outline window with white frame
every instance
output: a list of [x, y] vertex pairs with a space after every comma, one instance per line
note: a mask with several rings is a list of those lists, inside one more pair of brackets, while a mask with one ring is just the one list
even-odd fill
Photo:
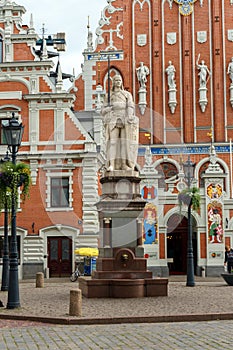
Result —
[[49, 171], [47, 174], [47, 200], [46, 198], [47, 206], [47, 210], [52, 211], [57, 210], [55, 211], [66, 210], [72, 210], [72, 200], [73, 202], [72, 194], [73, 190], [72, 189], [72, 171], [62, 172], [55, 172]]
[[53, 177], [55, 178], [51, 178], [51, 207], [69, 207], [69, 177]]

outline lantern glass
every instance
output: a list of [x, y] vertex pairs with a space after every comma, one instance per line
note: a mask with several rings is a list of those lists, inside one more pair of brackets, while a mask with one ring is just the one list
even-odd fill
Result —
[[194, 163], [190, 160], [190, 156], [189, 156], [187, 161], [183, 163], [183, 168], [185, 176], [185, 178], [190, 179], [190, 180], [194, 179], [194, 173], [195, 163]]
[[14, 146], [20, 146], [22, 139], [24, 129], [24, 125], [23, 127], [21, 122], [20, 124], [16, 118], [15, 119], [14, 113], [12, 113], [12, 117], [9, 121], [8, 125], [3, 125], [3, 134], [6, 140], [6, 142], [9, 147]]

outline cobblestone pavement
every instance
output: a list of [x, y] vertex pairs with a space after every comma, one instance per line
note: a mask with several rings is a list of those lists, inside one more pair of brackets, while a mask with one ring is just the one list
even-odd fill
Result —
[[[70, 291], [74, 289], [78, 288], [78, 283], [69, 282], [69, 279], [63, 280], [45, 280], [44, 288], [35, 288], [35, 281], [19, 282], [21, 308], [17, 309], [9, 310], [4, 307], [0, 309], [0, 318], [6, 317], [21, 318], [28, 318], [32, 321], [42, 320], [46, 323], [48, 319], [54, 323], [101, 323], [113, 323], [117, 318], [120, 323], [127, 319], [127, 322], [154, 322], [179, 320], [183, 321], [198, 320], [203, 319], [203, 316], [208, 316], [207, 320], [214, 318], [218, 318], [233, 319], [233, 308], [232, 295], [233, 287], [227, 285], [223, 279], [219, 278], [208, 280], [208, 278], [196, 281], [195, 287], [187, 287], [185, 281], [169, 281], [167, 297], [144, 298], [114, 299], [92, 299], [82, 298], [82, 317], [73, 317], [69, 316], [69, 305]], [[7, 292], [0, 291], [0, 299], [5, 306], [7, 303]]]
[[10, 323], [13, 321], [7, 321], [9, 325], [0, 330], [0, 350], [32, 350], [36, 349], [43, 350], [47, 349], [56, 350], [56, 349], [67, 350], [72, 349], [91, 350], [104, 349], [109, 350], [130, 349], [135, 350], [139, 349], [148, 350], [180, 350], [184, 349], [205, 350], [223, 349], [228, 350], [232, 349], [232, 343], [233, 337], [232, 333], [233, 325], [233, 321], [186, 322], [172, 323], [132, 324], [98, 325], [75, 325], [63, 326], [59, 325], [53, 326], [43, 325], [43, 326], [20, 324], [22, 320], [16, 325]]
[[[203, 350], [208, 349], [232, 349], [233, 333], [233, 309], [232, 294], [233, 288], [229, 286], [220, 278], [205, 279], [197, 278], [195, 287], [186, 287], [185, 279], [169, 278], [168, 297], [120, 299], [92, 299], [82, 298], [82, 317], [69, 317], [69, 298], [70, 290], [78, 288], [78, 282], [73, 283], [66, 279], [57, 279], [45, 280], [44, 288], [35, 288], [35, 281], [22, 281], [19, 286], [21, 308], [9, 310], [4, 307], [0, 309], [0, 350], [6, 350], [49, 349], [53, 350], [60, 349], [64, 350], [73, 349], [89, 350], [106, 349], [113, 350], [124, 349], [163, 350], [174, 349], [178, 350], [185, 349]], [[7, 302], [7, 292], [0, 291], [0, 299], [5, 306]], [[172, 321], [193, 321], [191, 322], [170, 322]]]

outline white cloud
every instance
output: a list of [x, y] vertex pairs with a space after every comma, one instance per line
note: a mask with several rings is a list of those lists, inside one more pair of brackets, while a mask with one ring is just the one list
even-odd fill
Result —
[[107, 0], [68, 0], [64, 1], [60, 0], [41, 0], [37, 1], [33, 0], [13, 0], [18, 4], [24, 6], [27, 11], [23, 18], [23, 24], [27, 24], [29, 25], [31, 12], [33, 16], [34, 26], [37, 32], [40, 36], [42, 33], [42, 27], [44, 23], [45, 35], [51, 34], [55, 34], [58, 32], [65, 32], [67, 45], [66, 52], [60, 54], [60, 60], [63, 72], [72, 74], [74, 67], [76, 76], [81, 72], [81, 64], [83, 61], [82, 51], [86, 48], [87, 42], [87, 30], [88, 16], [90, 16], [90, 21], [91, 31], [94, 33], [93, 38], [95, 38], [95, 33], [101, 14], [101, 12], [107, 4]]

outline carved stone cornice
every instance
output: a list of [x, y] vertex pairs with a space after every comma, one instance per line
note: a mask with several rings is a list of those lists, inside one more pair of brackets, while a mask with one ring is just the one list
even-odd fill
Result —
[[65, 92], [63, 93], [45, 93], [31, 94], [27, 94], [23, 95], [23, 99], [28, 100], [26, 101], [40, 100], [40, 102], [48, 101], [56, 103], [55, 102], [55, 101], [60, 100], [65, 100], [68, 102], [66, 103], [73, 102], [74, 102], [76, 98], [74, 94], [70, 94]]
[[54, 62], [50, 60], [46, 61], [22, 61], [6, 62], [0, 63], [0, 72], [4, 72], [9, 71], [9, 72], [19, 70], [23, 67], [25, 72], [25, 70], [30, 70], [31, 73], [32, 69], [38, 71], [38, 68], [48, 71], [54, 66]]

